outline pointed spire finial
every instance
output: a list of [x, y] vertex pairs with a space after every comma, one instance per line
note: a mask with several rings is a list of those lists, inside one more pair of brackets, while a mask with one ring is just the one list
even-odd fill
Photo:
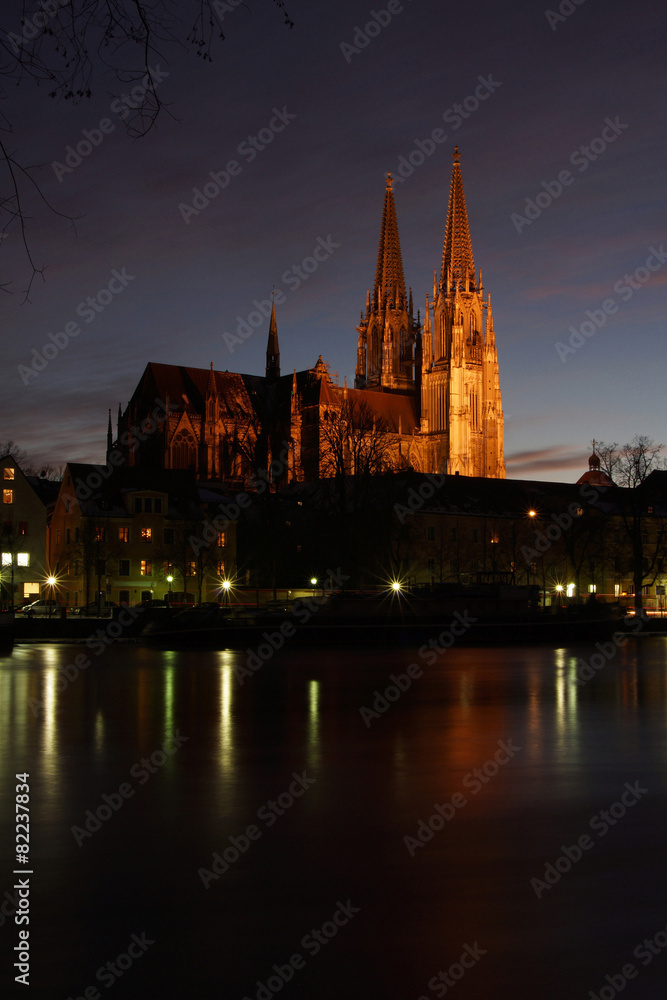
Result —
[[458, 146], [456, 145], [454, 149], [453, 158], [453, 162], [457, 164], [460, 160], [460, 155]]

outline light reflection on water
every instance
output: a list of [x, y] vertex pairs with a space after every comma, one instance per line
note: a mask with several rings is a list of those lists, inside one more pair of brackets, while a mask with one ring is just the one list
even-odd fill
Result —
[[[150, 995], [255, 996], [250, 987], [297, 949], [305, 930], [330, 916], [337, 898], [359, 900], [363, 913], [291, 989], [292, 996], [413, 997], [428, 993], [427, 980], [456, 959], [465, 940], [483, 939], [489, 956], [457, 986], [457, 997], [577, 997], [600, 985], [644, 934], [663, 927], [664, 827], [667, 817], [667, 639], [631, 640], [587, 684], [575, 684], [579, 665], [595, 651], [591, 648], [452, 649], [366, 727], [360, 714], [416, 656], [414, 649], [285, 651], [240, 684], [233, 670], [245, 660], [244, 651], [158, 651], [135, 646], [113, 647], [67, 683], [62, 671], [83, 647], [44, 644], [19, 647], [0, 663], [0, 760], [3, 770], [3, 844], [12, 841], [11, 790], [16, 771], [30, 770], [35, 865], [41, 876], [34, 900], [49, 928], [36, 963], [37, 981], [62, 997], [81, 993], [100, 964], [118, 952], [132, 931], [150, 925], [161, 945], [139, 965], [119, 998]], [[565, 844], [586, 831], [591, 816], [617, 799], [625, 782], [640, 779], [651, 793], [546, 899], [536, 901], [528, 883]], [[287, 789], [293, 774], [304, 772], [316, 781], [217, 882], [204, 891], [196, 871], [257, 819], [258, 808]], [[403, 843], [439, 804], [464, 789], [464, 776], [493, 758], [500, 739], [522, 748], [428, 843], [412, 858]], [[127, 780], [136, 793], [78, 848], [70, 829]], [[132, 764], [158, 750], [178, 731], [189, 739], [141, 785], [129, 775]], [[642, 978], [642, 1000], [663, 995], [651, 969]], [[174, 958], [184, 945], [197, 959], [186, 969]], [[8, 944], [7, 923], [0, 931], [0, 945]]]

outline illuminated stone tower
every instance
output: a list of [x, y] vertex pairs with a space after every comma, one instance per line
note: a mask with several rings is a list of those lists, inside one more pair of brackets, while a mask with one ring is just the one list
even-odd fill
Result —
[[355, 388], [379, 391], [411, 391], [415, 389], [414, 348], [419, 328], [413, 317], [412, 296], [406, 293], [391, 174], [387, 178], [375, 283], [372, 296], [367, 291], [366, 310], [360, 320], [355, 384]]
[[[421, 356], [421, 434], [426, 437], [424, 463], [430, 470], [503, 479], [506, 475], [503, 448], [503, 419], [497, 356], [490, 300], [484, 301], [481, 270], [477, 281], [476, 276], [457, 146], [455, 150], [439, 283], [434, 275], [433, 302], [427, 298]], [[487, 312], [484, 330], [484, 308]]]

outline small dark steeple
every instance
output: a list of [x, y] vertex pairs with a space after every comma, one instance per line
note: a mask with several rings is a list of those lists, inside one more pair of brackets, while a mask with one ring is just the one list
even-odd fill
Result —
[[280, 357], [275, 307], [275, 290], [274, 288], [270, 323], [270, 327], [268, 337], [266, 359], [266, 379], [276, 379], [280, 377]]

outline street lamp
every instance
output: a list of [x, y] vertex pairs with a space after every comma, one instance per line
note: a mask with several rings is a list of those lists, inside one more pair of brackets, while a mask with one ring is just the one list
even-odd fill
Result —
[[312, 595], [314, 598], [315, 594], [315, 589], [317, 585], [317, 578], [313, 576], [310, 580], [311, 586], [313, 589], [313, 593]]
[[50, 619], [52, 615], [53, 605], [53, 597], [54, 587], [56, 583], [56, 578], [53, 576], [48, 576], [46, 582], [50, 589], [49, 617]]
[[225, 596], [225, 606], [228, 607], [229, 605], [229, 592], [231, 584], [229, 580], [223, 580], [222, 586]]
[[173, 576], [168, 574], [167, 581], [169, 586], [168, 589], [168, 595], [167, 599], [169, 607], [171, 605], [172, 595], [172, 589], [171, 585], [173, 581]]

